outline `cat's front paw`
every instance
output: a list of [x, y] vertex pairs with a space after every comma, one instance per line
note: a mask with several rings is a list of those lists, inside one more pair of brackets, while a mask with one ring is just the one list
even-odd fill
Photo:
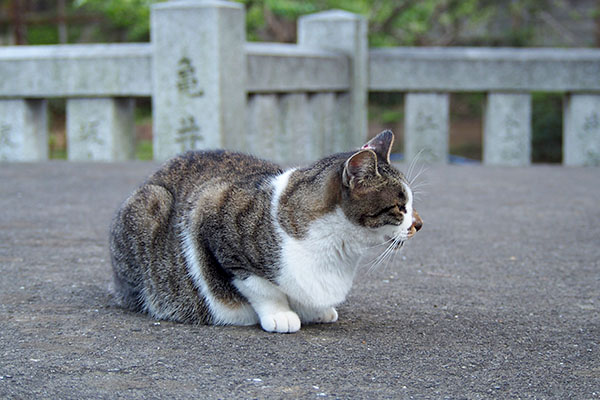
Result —
[[335, 308], [333, 307], [329, 307], [329, 308], [322, 310], [314, 317], [313, 322], [318, 323], [332, 323], [337, 321], [338, 319], [338, 314]]
[[260, 321], [262, 329], [269, 332], [286, 333], [291, 333], [296, 332], [300, 329], [301, 325], [300, 319], [296, 313], [292, 311], [283, 311], [272, 314], [265, 315], [265, 316], [260, 318]]

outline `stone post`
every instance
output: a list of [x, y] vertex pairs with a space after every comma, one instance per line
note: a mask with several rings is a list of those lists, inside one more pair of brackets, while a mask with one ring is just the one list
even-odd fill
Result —
[[4, 99], [0, 99], [0, 161], [33, 161], [46, 160], [48, 155], [47, 100]]
[[244, 142], [246, 96], [245, 87], [246, 64], [245, 43], [245, 16], [243, 4], [215, 0], [199, 1], [185, 1], [181, 0], [155, 4], [151, 13], [151, 38], [153, 49], [153, 137], [154, 159], [163, 160], [181, 152], [192, 149], [225, 148], [240, 149]]
[[488, 93], [484, 121], [483, 159], [485, 164], [494, 165], [523, 166], [531, 164], [531, 95], [527, 93]]
[[448, 159], [449, 113], [449, 96], [445, 93], [407, 93], [405, 97], [404, 142], [405, 160], [410, 163], [418, 154], [418, 160], [430, 163], [446, 163]]
[[596, 94], [570, 94], [567, 98], [564, 106], [563, 153], [563, 164], [571, 166], [596, 166], [600, 165], [600, 95]]
[[340, 127], [340, 131], [334, 132], [335, 136], [344, 135], [346, 140], [333, 139], [331, 143], [336, 143], [336, 152], [361, 146], [366, 141], [367, 133], [368, 55], [367, 28], [367, 22], [364, 17], [341, 10], [333, 10], [300, 17], [298, 21], [298, 45], [341, 52], [347, 55], [351, 61], [351, 78], [350, 101], [342, 104], [348, 104], [349, 110], [345, 114], [350, 117], [344, 127]]
[[66, 114], [67, 118], [67, 145], [68, 159], [74, 161], [119, 161], [133, 159], [135, 142], [134, 133], [134, 112], [135, 100], [131, 98], [69, 98], [67, 102]]

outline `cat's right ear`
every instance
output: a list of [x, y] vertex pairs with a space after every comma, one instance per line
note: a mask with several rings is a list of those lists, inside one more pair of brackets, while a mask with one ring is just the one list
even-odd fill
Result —
[[342, 181], [345, 186], [353, 189], [364, 181], [365, 178], [377, 175], [379, 175], [377, 168], [377, 157], [374, 151], [366, 149], [353, 154], [345, 163], [342, 177]]

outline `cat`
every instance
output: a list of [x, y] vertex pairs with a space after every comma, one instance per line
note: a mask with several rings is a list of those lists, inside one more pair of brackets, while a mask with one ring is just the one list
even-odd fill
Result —
[[392, 131], [384, 131], [354, 152], [334, 154], [303, 168], [283, 169], [278, 165], [244, 154], [227, 151], [189, 151], [168, 161], [126, 200], [117, 212], [110, 229], [110, 248], [113, 271], [113, 291], [121, 306], [150, 314], [154, 318], [187, 323], [225, 325], [253, 325], [259, 323], [265, 331], [286, 333], [299, 331], [302, 323], [331, 323], [339, 319], [335, 307], [344, 301], [351, 287], [360, 256], [370, 247], [384, 244], [390, 250], [400, 247], [422, 227], [422, 220], [413, 205], [413, 194], [404, 175], [390, 164], [390, 154], [394, 138]]

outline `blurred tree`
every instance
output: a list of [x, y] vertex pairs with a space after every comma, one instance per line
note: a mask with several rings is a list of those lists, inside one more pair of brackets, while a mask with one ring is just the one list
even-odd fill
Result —
[[[570, 31], [554, 14], [558, 13], [572, 22], [585, 18], [595, 24], [596, 33], [592, 32], [589, 45], [599, 44], [600, 40], [600, 5], [590, 0], [583, 1], [591, 11], [584, 15], [573, 7], [575, 0], [304, 0], [236, 0], [246, 6], [248, 40], [259, 41], [294, 42], [296, 38], [296, 22], [298, 17], [305, 14], [336, 8], [364, 15], [369, 20], [369, 40], [371, 46], [419, 45], [438, 46], [456, 45], [531, 46], [539, 35], [540, 24], [553, 31], [567, 45], [575, 43], [577, 35]], [[47, 43], [52, 40], [62, 42], [88, 42], [149, 41], [149, 17], [151, 5], [162, 0], [0, 0], [0, 31], [2, 25], [10, 25], [14, 42], [20, 43]], [[53, 28], [47, 24], [54, 24], [54, 34], [44, 37], [44, 33], [28, 35], [29, 25], [46, 23], [46, 32]]]
[[111, 33], [112, 41], [149, 41], [150, 5], [159, 1], [157, 0], [75, 0], [73, 3], [73, 9], [81, 9], [102, 14], [108, 19], [108, 26], [104, 26], [105, 33]]
[[492, 17], [499, 6], [496, 2], [485, 0], [310, 0], [306, 1], [278, 0], [238, 0], [246, 5], [247, 12], [248, 38], [252, 40], [293, 42], [296, 38], [296, 21], [299, 16], [309, 13], [336, 8], [368, 16], [370, 41], [373, 46], [415, 45], [448, 45], [454, 42], [464, 27], [487, 21]]

